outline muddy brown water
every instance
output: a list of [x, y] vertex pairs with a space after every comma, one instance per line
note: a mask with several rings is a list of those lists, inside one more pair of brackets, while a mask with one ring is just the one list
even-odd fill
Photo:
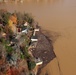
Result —
[[[0, 4], [0, 9], [6, 9], [11, 12], [17, 11], [24, 12], [24, 11], [27, 12], [32, 13], [33, 16], [34, 14], [34, 18], [38, 21], [40, 26], [45, 30], [49, 31], [50, 35], [52, 32], [62, 35], [58, 37], [53, 44], [54, 48], [54, 51], [58, 59], [60, 65], [61, 73], [60, 73], [58, 65], [57, 59], [55, 59], [48, 64], [43, 70], [42, 68], [42, 72], [41, 75], [45, 75], [43, 74], [47, 72], [50, 75], [76, 75], [76, 0], [26, 0], [22, 3], [17, 2], [19, 3], [13, 2], [4, 3]], [[56, 37], [53, 34], [54, 38]]]

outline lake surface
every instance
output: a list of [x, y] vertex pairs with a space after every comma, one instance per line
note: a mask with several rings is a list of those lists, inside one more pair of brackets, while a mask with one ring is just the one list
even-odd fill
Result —
[[[24, 2], [23, 3], [19, 3], [18, 1], [18, 3], [14, 2], [4, 3], [0, 4], [0, 9], [6, 9], [11, 12], [14, 12], [15, 10], [21, 12], [27, 12], [32, 13], [32, 14], [36, 20], [37, 21], [38, 21], [40, 26], [45, 30], [47, 30], [51, 35], [51, 32], [54, 38], [58, 37], [57, 38], [53, 44], [54, 46], [54, 52], [55, 52], [58, 59], [60, 65], [61, 73], [60, 73], [57, 62], [57, 59], [55, 59], [48, 64], [43, 70], [42, 68], [42, 72], [41, 75], [44, 75], [45, 71], [46, 72], [50, 75], [76, 75], [76, 0], [24, 0]], [[59, 37], [53, 35], [58, 35], [56, 34], [60, 35]]]

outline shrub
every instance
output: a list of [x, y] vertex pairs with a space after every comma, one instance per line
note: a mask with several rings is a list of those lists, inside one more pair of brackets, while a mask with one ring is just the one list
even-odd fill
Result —
[[20, 55], [21, 59], [24, 59], [26, 57], [22, 54]]
[[13, 50], [13, 48], [9, 46], [5, 45], [5, 50], [6, 48], [7, 53], [11, 53]]
[[34, 61], [28, 61], [28, 66], [29, 70], [31, 70], [35, 68], [36, 64]]
[[30, 24], [32, 24], [32, 23], [34, 20], [30, 14], [26, 13], [24, 13], [24, 21], [26, 21]]

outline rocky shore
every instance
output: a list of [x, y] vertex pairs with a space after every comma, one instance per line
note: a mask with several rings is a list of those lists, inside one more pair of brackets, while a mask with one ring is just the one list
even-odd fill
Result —
[[42, 68], [46, 66], [49, 62], [53, 60], [56, 56], [53, 50], [52, 40], [50, 39], [48, 38], [50, 37], [48, 37], [44, 34], [42, 30], [36, 22], [34, 25], [34, 28], [39, 28], [41, 30], [38, 32], [36, 32], [36, 36], [38, 37], [38, 41], [35, 49], [32, 49], [32, 53], [35, 58], [39, 58], [38, 57], [42, 59], [43, 60], [43, 64], [39, 67], [37, 75], [39, 75]]

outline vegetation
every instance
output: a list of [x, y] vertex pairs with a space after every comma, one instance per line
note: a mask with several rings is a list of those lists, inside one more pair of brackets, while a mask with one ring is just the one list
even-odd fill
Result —
[[35, 68], [36, 64], [34, 61], [28, 61], [28, 66], [29, 70], [31, 70]]
[[[19, 34], [20, 38], [15, 38], [17, 35], [14, 36], [14, 32], [12, 30], [12, 26], [13, 24], [19, 26], [21, 29], [22, 27], [25, 29], [27, 28], [24, 28], [25, 27], [24, 24], [26, 21], [28, 24], [27, 30], [28, 29], [29, 31], [29, 28], [32, 32], [33, 31], [33, 27], [31, 26], [33, 21], [34, 21], [31, 15], [30, 15], [26, 13], [22, 14], [18, 12], [19, 13], [16, 12], [12, 14], [5, 10], [0, 10], [0, 22], [1, 26], [0, 29], [0, 33], [2, 36], [0, 38], [0, 43], [4, 46], [5, 52], [4, 50], [5, 54], [6, 61], [8, 61], [11, 66], [13, 61], [13, 65], [14, 64], [18, 62], [17, 60], [22, 59], [20, 60], [25, 59], [26, 59], [28, 66], [29, 70], [35, 69], [34, 68], [36, 65], [30, 54], [28, 52], [29, 44], [31, 41], [27, 34], [20, 35]], [[17, 42], [13, 43], [14, 38], [15, 39], [19, 41]], [[2, 52], [0, 52], [0, 59], [2, 59]], [[3, 36], [3, 33], [5, 33], [5, 36]], [[20, 43], [21, 41], [21, 44], [18, 44], [18, 42]]]
[[29, 23], [31, 24], [34, 20], [31, 15], [27, 14], [29, 13], [24, 13], [24, 20], [25, 20]]
[[22, 25], [26, 22], [28, 22], [29, 24], [33, 24], [32, 23], [34, 20], [32, 16], [30, 14], [26, 13], [22, 14], [20, 12], [16, 13], [15, 11], [15, 13], [17, 16], [17, 23], [18, 25]]
[[4, 25], [8, 25], [8, 21], [10, 16], [10, 13], [3, 13], [2, 17], [3, 19], [3, 23]]
[[20, 57], [22, 58], [20, 59], [22, 59], [26, 58], [25, 57], [22, 53]]
[[2, 59], [2, 51], [0, 51], [0, 59]]
[[4, 29], [0, 27], [0, 32], [4, 31], [2, 30]]
[[12, 53], [13, 49], [11, 46], [9, 46], [5, 45], [6, 52], [8, 53]]
[[23, 25], [24, 21], [23, 19], [23, 15], [19, 12], [14, 14], [18, 15], [17, 16], [17, 25], [20, 25], [18, 26]]
[[11, 53], [13, 50], [14, 49], [10, 46], [8, 46], [9, 42], [9, 41], [4, 39], [3, 37], [2, 39], [1, 37], [0, 42], [2, 42], [2, 43], [5, 47], [7, 53]]
[[10, 17], [10, 20], [15, 24], [17, 24], [17, 15], [16, 14], [12, 14]]
[[4, 24], [2, 25], [8, 25], [10, 23], [8, 23], [10, 19], [14, 22], [13, 23], [17, 24], [18, 25], [22, 25], [26, 22], [29, 22], [27, 23], [32, 24], [33, 20], [34, 21], [33, 17], [29, 14], [27, 13], [21, 14], [20, 12], [16, 12], [12, 14], [8, 12], [5, 10], [1, 9], [0, 12], [0, 22]]
[[23, 45], [22, 48], [25, 59], [26, 58], [29, 70], [35, 69], [34, 68], [36, 65], [34, 61], [28, 52], [28, 49], [30, 41], [28, 38], [29, 37], [23, 36], [21, 37], [25, 37], [25, 40]]
[[3, 24], [4, 26], [7, 25], [8, 25], [8, 21], [11, 14], [12, 13], [10, 13], [5, 10], [0, 10], [0, 20]]

